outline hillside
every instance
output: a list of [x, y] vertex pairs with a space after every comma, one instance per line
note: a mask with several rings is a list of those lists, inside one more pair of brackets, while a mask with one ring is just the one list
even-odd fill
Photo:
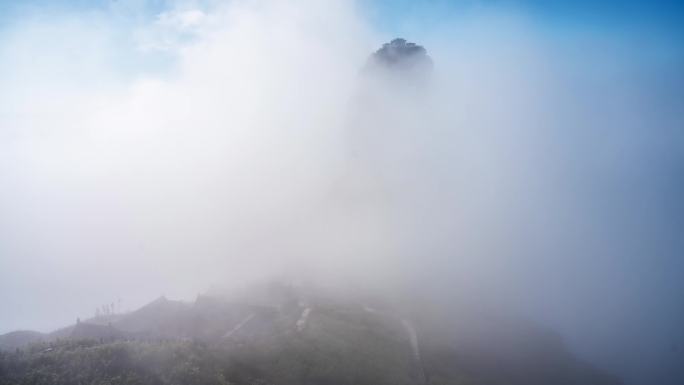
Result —
[[5, 334], [0, 336], [0, 351], [5, 350], [13, 350], [19, 347], [22, 347], [29, 344], [34, 342], [38, 342], [43, 340], [47, 337], [42, 333], [34, 331], [29, 331], [23, 330], [21, 331], [16, 331]]
[[[451, 318], [443, 314], [419, 312], [380, 301], [370, 302], [295, 288], [287, 285], [273, 285], [236, 297], [200, 295], [194, 303], [171, 301], [162, 297], [136, 311], [109, 319], [104, 323], [97, 319], [83, 321], [69, 328], [70, 334], [67, 338], [33, 334], [20, 349], [0, 353], [0, 384], [66, 384], [70, 383], [139, 384], [394, 384], [541, 384], [619, 384], [617, 380], [578, 360], [569, 353], [555, 334], [525, 323], [465, 323], [463, 318]], [[5, 342], [17, 332], [0, 337]]]

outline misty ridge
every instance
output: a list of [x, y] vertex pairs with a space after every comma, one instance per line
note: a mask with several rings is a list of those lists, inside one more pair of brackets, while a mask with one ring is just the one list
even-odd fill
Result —
[[494, 5], [469, 10], [450, 22], [399, 36], [378, 32], [357, 2], [281, 1], [225, 2], [108, 2], [104, 10], [68, 11], [29, 9], [0, 34], [0, 326], [0, 384], [627, 384], [679, 384], [683, 376], [684, 310], [682, 277], [682, 140], [682, 50], [665, 51], [664, 42], [616, 35], [551, 33], [522, 13]]
[[0, 336], [3, 383], [137, 383], [258, 384], [431, 384], [496, 383], [619, 384], [618, 379], [575, 357], [565, 349], [558, 334], [526, 322], [487, 318], [472, 314], [454, 314], [452, 309], [437, 308], [407, 300], [389, 301], [373, 292], [358, 290], [347, 291], [272, 280], [226, 291], [215, 288], [191, 302], [174, 301], [162, 296], [135, 311], [122, 313], [110, 310], [47, 334], [19, 331]]

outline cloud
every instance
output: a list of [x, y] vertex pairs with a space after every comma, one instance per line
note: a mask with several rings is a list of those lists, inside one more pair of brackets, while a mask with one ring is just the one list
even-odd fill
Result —
[[[682, 246], [677, 228], [681, 142], [677, 137], [681, 54], [644, 43], [633, 49], [624, 38], [553, 34], [517, 14], [479, 10], [459, 24], [422, 31], [409, 38], [427, 48], [435, 68], [424, 90], [373, 84], [359, 72], [372, 53], [392, 38], [373, 31], [351, 1], [175, 3], [145, 18], [117, 6], [106, 12], [64, 14], [53, 19], [32, 18], [3, 32], [0, 48], [0, 243], [0, 297], [7, 311], [0, 328], [55, 328], [87, 314], [104, 301], [120, 298], [132, 308], [160, 294], [190, 298], [213, 283], [228, 284], [268, 273], [285, 272], [347, 282], [421, 290], [435, 301], [475, 301], [530, 317], [558, 328], [577, 350], [607, 365], [648, 377], [666, 366], [638, 363], [644, 350], [667, 357], [660, 341], [675, 336], [678, 311], [676, 251]], [[659, 333], [648, 325], [667, 324]]]
[[[336, 23], [323, 23], [319, 13], [277, 3], [254, 6], [247, 3], [209, 10], [201, 17], [193, 11], [162, 13], [150, 27], [183, 28], [204, 18], [216, 21], [202, 30], [201, 38], [164, 46], [175, 54], [170, 71], [123, 76], [109, 59], [122, 52], [112, 36], [120, 25], [85, 21], [76, 17], [20, 26], [4, 39], [2, 61], [4, 79], [3, 99], [2, 185], [11, 186], [2, 193], [3, 220], [3, 271], [39, 266], [56, 274], [40, 278], [41, 286], [57, 288], [67, 282], [73, 289], [92, 292], [91, 304], [97, 297], [141, 293], [137, 301], [149, 299], [150, 291], [119, 287], [120, 277], [131, 276], [137, 287], [151, 286], [153, 292], [174, 288], [185, 296], [245, 270], [274, 266], [288, 256], [264, 246], [268, 234], [324, 186], [335, 155], [341, 110], [366, 48], [360, 42], [367, 33], [346, 6], [337, 5]], [[18, 281], [5, 279], [6, 293], [26, 290], [35, 283], [24, 277]], [[92, 289], [90, 277], [98, 277], [100, 289]], [[50, 36], [52, 43], [34, 44]], [[326, 27], [328, 33], [311, 33]]]

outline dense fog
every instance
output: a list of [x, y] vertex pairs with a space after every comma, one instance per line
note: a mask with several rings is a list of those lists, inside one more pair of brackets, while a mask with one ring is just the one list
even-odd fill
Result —
[[573, 352], [635, 384], [674, 384], [681, 380], [684, 343], [683, 180], [684, 55], [676, 37], [658, 29], [626, 32], [618, 28], [557, 29], [512, 6], [483, 5], [462, 10], [453, 20], [415, 29], [404, 38], [426, 48], [431, 64], [417, 73], [368, 70], [370, 55], [397, 36], [373, 23], [379, 10], [364, 2], [303, 0], [291, 2], [261, 0], [226, 2], [112, 2], [101, 7], [17, 6], [15, 18], [0, 27], [0, 333], [18, 329], [51, 330], [91, 316], [99, 305], [120, 300], [124, 309], [133, 309], [162, 294], [188, 300], [214, 286], [233, 286], [272, 276], [346, 287], [364, 287], [397, 296], [409, 294], [455, 310], [477, 307], [532, 320], [558, 331]]

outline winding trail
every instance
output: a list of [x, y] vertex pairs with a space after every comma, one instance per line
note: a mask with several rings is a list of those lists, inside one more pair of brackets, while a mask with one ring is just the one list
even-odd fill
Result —
[[223, 338], [229, 338], [236, 332], [249, 322], [255, 315], [254, 313], [253, 313], [249, 315], [234, 327], [223, 335]]
[[297, 331], [300, 332], [303, 330], [306, 325], [306, 323], [311, 312], [311, 309], [312, 308], [308, 307], [303, 310], [303, 311], [299, 319], [296, 323]]
[[413, 353], [415, 359], [419, 369], [420, 385], [428, 383], [426, 377], [421, 358], [417, 334], [414, 327], [409, 321], [405, 319], [401, 319], [401, 321], [408, 334], [410, 343]]
[[379, 311], [376, 309], [366, 304], [361, 304], [361, 306], [366, 313], [387, 315], [398, 318], [401, 322], [408, 335], [409, 341], [414, 358], [415, 361], [418, 368], [419, 381], [419, 385], [423, 385], [427, 384], [427, 378], [421, 357], [419, 343], [417, 333], [412, 323], [407, 319], [395, 315], [391, 315], [386, 312]]

